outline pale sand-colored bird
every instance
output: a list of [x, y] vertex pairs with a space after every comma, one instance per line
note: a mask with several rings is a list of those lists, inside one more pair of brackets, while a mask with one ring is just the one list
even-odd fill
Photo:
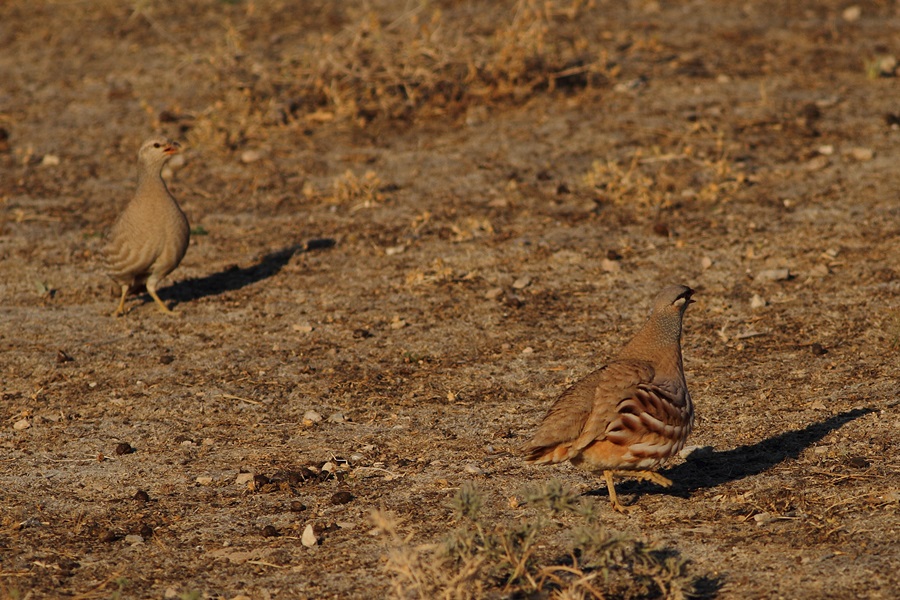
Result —
[[668, 487], [673, 482], [654, 471], [661, 463], [681, 450], [693, 425], [694, 413], [683, 370], [681, 340], [683, 315], [695, 291], [682, 285], [664, 287], [655, 299], [649, 320], [612, 362], [588, 375], [567, 389], [553, 404], [531, 441], [523, 446], [527, 461], [539, 464], [558, 463], [569, 459], [574, 465], [593, 471], [603, 471], [612, 506], [625, 513], [625, 508], [618, 502], [613, 479], [613, 475], [627, 475]]
[[138, 183], [136, 193], [112, 226], [105, 254], [108, 275], [121, 287], [121, 296], [115, 315], [124, 314], [126, 296], [130, 290], [143, 284], [162, 312], [173, 313], [159, 297], [156, 290], [158, 283], [179, 265], [187, 250], [190, 234], [187, 218], [168, 189], [161, 175], [162, 168], [171, 156], [179, 152], [180, 145], [163, 137], [155, 137], [144, 142], [138, 153]]

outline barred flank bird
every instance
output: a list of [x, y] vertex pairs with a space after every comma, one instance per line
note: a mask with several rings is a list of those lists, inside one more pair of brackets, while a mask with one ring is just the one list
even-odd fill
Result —
[[627, 510], [618, 502], [613, 479], [614, 475], [627, 475], [668, 487], [673, 482], [654, 471], [666, 460], [681, 450], [693, 426], [694, 410], [683, 372], [681, 341], [683, 315], [694, 291], [682, 284], [665, 287], [656, 297], [649, 320], [612, 362], [588, 375], [567, 389], [553, 404], [532, 439], [522, 449], [528, 462], [543, 464], [571, 461], [574, 465], [593, 471], [603, 471], [612, 506], [623, 513]]
[[172, 314], [156, 293], [157, 284], [179, 265], [187, 250], [190, 234], [187, 218], [169, 191], [161, 175], [162, 168], [171, 156], [179, 152], [180, 145], [160, 136], [145, 141], [138, 154], [138, 183], [136, 193], [112, 226], [105, 254], [107, 273], [121, 289], [120, 300], [114, 315], [124, 315], [126, 295], [143, 284], [161, 311]]

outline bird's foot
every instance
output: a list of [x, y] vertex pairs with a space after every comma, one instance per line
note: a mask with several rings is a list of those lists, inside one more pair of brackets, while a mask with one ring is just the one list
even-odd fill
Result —
[[620, 503], [618, 499], [612, 500], [611, 498], [611, 505], [614, 510], [621, 513], [626, 515], [629, 514], [635, 510], [636, 506], [626, 506]]
[[620, 474], [631, 476], [643, 481], [650, 481], [666, 488], [673, 485], [673, 481], [665, 477], [656, 472], [644, 470], [642, 471], [637, 471], [620, 473]]
[[123, 316], [126, 314], [125, 305], [125, 300], [127, 292], [127, 287], [123, 292], [117, 307], [111, 316], [116, 317]]
[[155, 291], [148, 286], [147, 290], [155, 302], [159, 311], [169, 315], [176, 315], [180, 314], [168, 307], [159, 297]]
[[614, 475], [622, 473], [621, 472], [606, 470], [603, 473], [607, 486], [611, 504], [613, 509], [623, 514], [627, 514], [633, 510], [633, 507], [627, 507], [621, 504], [618, 499], [614, 484]]

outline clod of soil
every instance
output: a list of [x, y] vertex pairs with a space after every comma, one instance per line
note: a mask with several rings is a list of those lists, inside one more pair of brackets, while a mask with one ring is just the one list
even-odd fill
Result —
[[341, 505], [346, 504], [352, 501], [355, 497], [348, 491], [339, 491], [331, 496], [330, 502], [334, 505]]

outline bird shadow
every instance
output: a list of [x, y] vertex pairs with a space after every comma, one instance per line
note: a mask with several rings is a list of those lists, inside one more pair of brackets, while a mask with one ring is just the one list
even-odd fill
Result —
[[246, 267], [231, 266], [222, 271], [207, 276], [179, 281], [158, 292], [162, 298], [182, 303], [194, 301], [205, 297], [214, 296], [233, 291], [269, 278], [275, 275], [297, 254], [331, 248], [336, 244], [335, 240], [328, 238], [310, 240], [303, 244], [296, 244], [264, 255], [256, 264]]
[[[625, 494], [663, 494], [686, 498], [698, 490], [711, 488], [765, 472], [785, 460], [797, 458], [803, 451], [833, 431], [862, 416], [874, 412], [874, 408], [859, 408], [843, 412], [799, 430], [785, 432], [765, 439], [759, 442], [724, 451], [700, 449], [691, 454], [685, 462], [659, 473], [673, 481], [673, 487], [666, 488], [643, 482], [628, 481], [616, 486], [619, 492]], [[588, 492], [588, 495], [602, 495], [606, 493], [606, 486]]]

